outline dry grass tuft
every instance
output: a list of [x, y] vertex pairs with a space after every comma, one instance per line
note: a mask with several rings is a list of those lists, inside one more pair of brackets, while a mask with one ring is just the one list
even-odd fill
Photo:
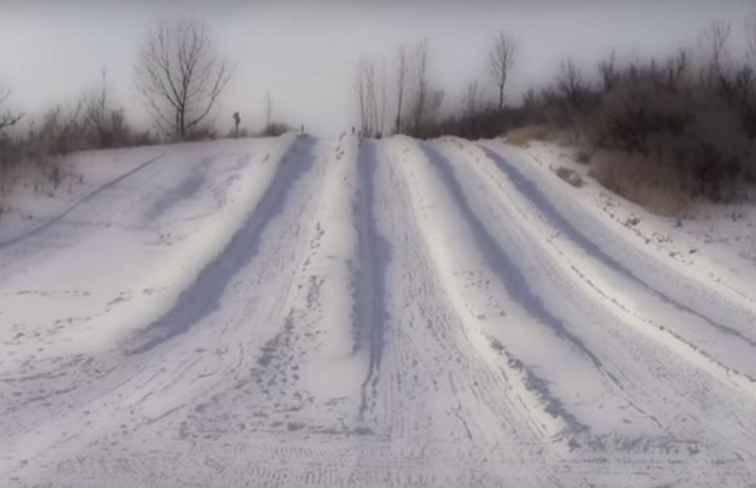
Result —
[[508, 131], [505, 137], [509, 143], [523, 148], [529, 147], [530, 141], [537, 140], [545, 140], [551, 137], [555, 131], [549, 125], [531, 125]]
[[682, 184], [687, 178], [683, 171], [673, 165], [660, 163], [638, 155], [631, 155], [618, 151], [603, 151], [594, 155], [590, 172], [593, 177], [606, 188], [644, 207], [654, 213], [665, 216], [678, 216], [684, 213], [690, 206], [692, 202], [692, 197]]

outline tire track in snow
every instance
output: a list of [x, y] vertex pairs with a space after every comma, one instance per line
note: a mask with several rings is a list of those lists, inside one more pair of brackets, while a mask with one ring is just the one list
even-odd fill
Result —
[[143, 343], [127, 350], [127, 354], [138, 354], [146, 352], [175, 337], [189, 331], [193, 325], [217, 309], [226, 287], [240, 269], [258, 253], [261, 238], [265, 228], [283, 209], [289, 192], [295, 182], [306, 174], [313, 164], [315, 140], [307, 136], [296, 141], [283, 157], [279, 167], [260, 201], [220, 255], [201, 270], [194, 283], [187, 289], [182, 291], [173, 307], [160, 318], [141, 331], [137, 338]]
[[189, 200], [199, 193], [203, 186], [207, 184], [207, 172], [213, 159], [212, 157], [205, 157], [199, 165], [192, 167], [189, 176], [176, 186], [166, 189], [159, 197], [145, 212], [144, 219], [149, 222], [153, 222], [165, 214], [170, 209], [180, 202]]
[[[751, 417], [752, 402], [733, 401], [732, 388], [750, 393], [753, 388], [734, 377], [722, 382], [722, 369], [712, 361], [700, 361], [703, 356], [693, 355], [680, 344], [662, 337], [669, 332], [651, 323], [599, 288], [566, 258], [577, 249], [571, 245], [564, 249], [545, 237], [554, 232], [546, 224], [534, 225], [528, 209], [512, 202], [507, 190], [497, 178], [499, 172], [495, 165], [471, 156], [462, 142], [451, 144], [441, 143], [437, 146], [453, 164], [454, 170], [470, 201], [482, 221], [515, 224], [514, 235], [520, 235], [516, 250], [532, 241], [535, 245], [529, 252], [538, 260], [548, 265], [540, 271], [533, 270], [541, 276], [558, 276], [553, 292], [559, 293], [560, 286], [573, 290], [573, 285], [584, 281], [591, 290], [578, 286], [576, 295], [571, 299], [576, 303], [593, 302], [611, 315], [587, 322], [599, 325], [598, 329], [580, 334], [588, 344], [621, 379], [624, 387], [619, 396], [642, 416], [654, 423], [663, 434], [659, 435], [645, 431], [637, 436], [631, 431], [627, 434], [616, 434], [617, 429], [609, 423], [607, 434], [591, 438], [588, 444], [592, 446], [612, 445], [623, 452], [647, 450], [692, 449], [707, 456], [718, 456], [718, 446], [732, 446], [734, 436], [748, 449], [754, 434], [745, 426]], [[699, 421], [707, 419], [705, 436], [691, 428], [690, 420]], [[491, 227], [499, 242], [508, 242], [507, 229]], [[582, 325], [582, 315], [569, 315], [576, 318], [565, 320], [570, 325]], [[608, 343], [604, 340], [604, 323], [609, 331], [615, 328], [619, 335], [611, 331]], [[576, 282], [569, 277], [573, 271], [582, 278]], [[548, 290], [552, 280], [540, 281]], [[611, 353], [616, 346], [619, 356]], [[617, 311], [605, 300], [617, 306]], [[741, 438], [745, 434], [751, 441]], [[677, 354], [670, 356], [670, 349]]]
[[[361, 388], [361, 400], [358, 417], [362, 420], [368, 407], [368, 398], [372, 396], [373, 404], [377, 395], [378, 372], [382, 360], [385, 341], [385, 329], [387, 314], [385, 301], [386, 287], [386, 272], [391, 253], [389, 244], [379, 231], [376, 222], [374, 184], [378, 161], [377, 152], [377, 144], [370, 142], [361, 143], [358, 160], [359, 192], [356, 207], [359, 254], [359, 262], [353, 278], [355, 283], [355, 318], [357, 322], [356, 333], [359, 342], [367, 344], [369, 356], [368, 370]], [[366, 331], [367, 337], [361, 337]]]
[[594, 365], [598, 369], [609, 377], [614, 383], [618, 383], [617, 379], [609, 372], [604, 369], [602, 361], [577, 337], [565, 328], [564, 323], [550, 312], [539, 295], [530, 287], [524, 274], [520, 269], [498, 245], [495, 239], [489, 232], [471, 208], [447, 158], [426, 142], [422, 147], [429, 160], [440, 170], [446, 185], [473, 230], [474, 235], [482, 250], [490, 270], [496, 275], [505, 286], [511, 297], [525, 308], [527, 312], [552, 329], [557, 335], [570, 343], [585, 355]]
[[[516, 394], [521, 408], [530, 419], [530, 423], [539, 437], [553, 439], [580, 433], [589, 433], [589, 427], [578, 420], [553, 391], [548, 381], [535, 372], [535, 368], [518, 357], [499, 342], [482, 333], [471, 324], [470, 330], [476, 332], [470, 338], [482, 355], [495, 358], [490, 364], [494, 365], [506, 382], [513, 386], [515, 390], [521, 389], [525, 395]], [[460, 209], [462, 221], [469, 225], [474, 235], [473, 239], [487, 265], [512, 296], [513, 301], [518, 302], [533, 317], [542, 321], [559, 321], [546, 310], [543, 304], [527, 285], [522, 274], [505, 254], [500, 250], [491, 236], [469, 206], [454, 178], [450, 176], [448, 162], [437, 160], [444, 157], [427, 145], [420, 145], [420, 149], [428, 161], [428, 165], [438, 171], [439, 184], [447, 188], [456, 207]], [[455, 261], [445, 250], [438, 253], [431, 251], [431, 259], [436, 261], [436, 266], [442, 269], [448, 266], [438, 259]], [[462, 291], [442, 276], [442, 287], [449, 295], [456, 296]], [[464, 325], [470, 323], [459, 303], [453, 303], [452, 308]], [[420, 223], [421, 235], [427, 246], [435, 248], [434, 239]], [[587, 359], [600, 373], [605, 372], [594, 363], [593, 359], [600, 363], [594, 354], [588, 351]], [[545, 417], [539, 419], [535, 409], [544, 413]], [[506, 275], [509, 270], [513, 272], [514, 280]], [[413, 205], [416, 212], [420, 209], [416, 200]], [[572, 344], [581, 352], [587, 348]], [[442, 171], [445, 162], [448, 172]], [[560, 322], [559, 328], [564, 329]], [[410, 176], [405, 173], [405, 179]]]
[[[454, 170], [481, 219], [492, 222], [517, 222], [516, 228], [525, 226], [526, 232], [520, 238], [520, 247], [531, 241], [536, 242], [541, 241], [543, 236], [552, 232], [547, 228], [535, 228], [527, 224], [529, 217], [526, 210], [512, 205], [502, 192], [499, 184], [495, 184], [494, 174], [498, 172], [495, 166], [477, 164], [477, 159], [467, 159], [463, 153], [461, 144], [454, 144], [459, 146], [459, 160], [453, 157], [451, 152], [443, 151], [454, 165]], [[599, 288], [566, 259], [565, 251], [555, 247], [559, 254], [549, 257], [553, 252], [547, 248], [555, 246], [548, 238], [548, 245], [544, 242], [537, 243], [531, 251], [538, 260], [540, 254], [547, 258], [543, 263], [554, 262], [548, 268], [555, 266], [556, 276], [564, 276], [554, 284], [553, 292], [559, 293], [559, 287], [572, 288], [569, 276], [573, 270], [592, 289], [602, 297], [595, 303], [610, 312], [603, 300], [608, 301], [622, 309], [598, 320], [588, 320], [588, 323], [605, 324], [611, 329], [617, 327], [617, 331], [623, 334], [631, 333], [617, 343], [618, 351], [624, 349], [623, 342], [629, 340], [635, 343], [636, 338], [632, 335], [640, 331], [641, 335], [652, 340], [647, 344], [653, 347], [652, 351], [658, 351], [661, 363], [657, 366], [653, 365], [653, 360], [647, 367], [653, 374], [655, 380], [662, 380], [663, 375], [657, 376], [668, 364], [669, 347], [670, 341], [662, 341], [658, 336], [665, 333], [655, 327], [648, 327], [645, 320]], [[653, 415], [649, 412], [649, 400], [655, 402], [660, 398], [667, 398], [667, 393], [670, 389], [684, 395], [696, 391], [703, 392], [702, 398], [708, 398], [707, 392], [711, 389], [710, 379], [705, 377], [706, 383], [700, 390], [694, 385], [687, 385], [684, 378], [668, 377], [658, 386], [663, 395], [656, 395], [645, 388], [646, 383], [640, 378], [643, 396], [637, 397], [639, 380], [634, 375], [634, 364], [638, 359], [636, 346], [628, 344], [628, 350], [624, 351], [630, 359], [618, 359], [613, 355], [604, 353], [614, 348], [609, 345], [619, 337], [614, 337], [604, 347], [603, 325], [593, 332], [589, 331], [580, 334], [596, 352], [604, 352], [601, 357], [622, 380], [622, 385], [616, 385], [622, 390], [621, 397], [642, 416], [650, 420], [663, 432], [670, 432], [669, 427], [678, 425], [670, 418], [659, 420], [656, 414], [665, 412], [667, 400], [662, 400], [658, 408], [652, 407]], [[595, 300], [592, 291], [585, 290], [588, 294], [582, 298], [579, 294], [571, 299], [576, 303], [590, 302]], [[583, 315], [571, 315], [575, 319], [566, 319], [567, 324], [581, 325]], [[700, 373], [699, 368], [688, 369], [692, 366], [685, 361], [683, 370], [695, 372], [696, 378]], [[538, 275], [552, 275], [554, 271], [544, 268]], [[712, 376], [718, 380], [721, 376], [721, 370], [717, 368]], [[732, 385], [721, 385], [728, 388], [725, 399], [729, 400], [731, 393], [729, 389]], [[704, 363], [706, 372], [711, 373], [711, 364]], [[686, 434], [680, 433], [678, 439], [689, 439]], [[507, 239], [505, 230], [504, 236], [497, 234], [498, 240]], [[682, 355], [684, 360], [691, 353], [686, 350]], [[542, 284], [548, 289], [551, 280]], [[632, 317], [628, 322], [626, 314]], [[693, 413], [690, 417], [695, 418], [697, 414]], [[670, 385], [669, 381], [674, 381], [675, 385]], [[743, 385], [738, 382], [738, 390]], [[696, 366], [701, 365], [700, 358]], [[702, 417], [699, 409], [698, 418]], [[649, 360], [654, 359], [649, 354]]]
[[[482, 145], [477, 146], [505, 173], [522, 195], [536, 207], [558, 229], [564, 233], [567, 237], [585, 250], [587, 254], [617, 272], [646, 289], [663, 302], [682, 312], [695, 316], [713, 328], [726, 335], [734, 337], [756, 349], [756, 341], [746, 336], [737, 330], [715, 321], [691, 308], [677, 301], [658, 289], [654, 288], [631, 270], [609, 255], [568, 221], [548, 199], [533, 181], [526, 177], [522, 172], [500, 155], [491, 149]], [[686, 345], [703, 354], [709, 359], [716, 362], [730, 373], [735, 373], [745, 378], [752, 383], [756, 384], [756, 378], [728, 366], [724, 366], [708, 354], [676, 334], [669, 331], [677, 340], [682, 340]]]
[[[501, 439], [516, 439], [515, 443], [532, 446], [542, 442], [544, 426], [523, 411], [521, 396], [510, 393], [521, 384], [519, 371], [502, 372], [502, 359], [492, 357], [490, 347], [474, 329], [469, 329], [448, 299], [449, 289], [439, 275], [432, 250], [425, 241], [423, 225], [414, 211], [414, 193], [395, 156], [384, 149], [386, 141], [378, 144], [379, 164], [376, 177], [376, 207], [379, 228], [392, 247], [392, 259], [387, 278], [389, 292], [386, 297], [387, 307], [391, 312], [381, 373], [381, 405], [385, 410], [379, 422], [395, 443], [400, 439], [415, 446], [432, 446], [441, 438], [453, 444], [455, 452], [450, 458], [480, 463], [483, 457], [502, 454]], [[463, 416], [474, 438], [472, 442], [454, 412]], [[435, 457], [423, 447], [417, 455]], [[458, 391], [452, 391], [448, 377], [451, 376]], [[517, 452], [518, 461], [528, 456], [521, 451]], [[531, 402], [534, 408], [541, 410], [541, 405]]]

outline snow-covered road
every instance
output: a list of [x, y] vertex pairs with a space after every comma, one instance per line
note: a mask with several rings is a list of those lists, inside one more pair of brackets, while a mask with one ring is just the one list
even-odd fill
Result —
[[112, 169], [78, 199], [38, 222], [15, 221], [0, 237], [0, 486], [123, 487], [147, 486], [500, 487], [756, 487], [756, 292], [708, 283], [694, 273], [684, 273], [623, 238], [573, 199], [568, 188], [517, 150], [494, 141], [475, 143], [451, 138], [423, 142], [400, 136], [373, 143], [349, 137], [329, 141], [288, 135], [278, 139], [224, 141], [90, 154]]

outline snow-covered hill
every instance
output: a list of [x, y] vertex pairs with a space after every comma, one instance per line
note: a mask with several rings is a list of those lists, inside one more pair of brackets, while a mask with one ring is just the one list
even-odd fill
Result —
[[746, 244], [706, 248], [706, 235], [650, 215], [594, 185], [573, 189], [548, 170], [559, 154], [544, 145], [525, 151], [494, 141], [475, 143], [452, 138], [423, 142], [400, 136], [374, 143], [349, 137], [328, 141], [290, 135], [277, 139], [224, 141], [82, 154], [75, 163], [88, 178], [64, 199], [27, 199], [0, 221], [0, 486], [132, 487], [137, 486], [551, 487], [756, 486], [756, 274]]

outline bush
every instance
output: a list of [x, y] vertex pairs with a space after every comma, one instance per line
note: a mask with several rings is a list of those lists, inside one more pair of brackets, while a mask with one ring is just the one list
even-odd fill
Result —
[[545, 140], [553, 134], [553, 129], [546, 125], [532, 125], [510, 130], [506, 133], [506, 140], [511, 144], [522, 147], [528, 147], [530, 142], [533, 140]]
[[211, 127], [207, 126], [205, 127], [201, 127], [195, 128], [187, 132], [183, 140], [189, 142], [194, 142], [206, 140], [215, 140], [217, 137], [217, 133], [215, 129]]
[[692, 200], [691, 193], [688, 189], [690, 175], [678, 165], [664, 165], [638, 154], [633, 155], [617, 150], [604, 150], [594, 154], [590, 174], [606, 188], [628, 199], [645, 207], [655, 213], [668, 216], [678, 216], [688, 208]]

